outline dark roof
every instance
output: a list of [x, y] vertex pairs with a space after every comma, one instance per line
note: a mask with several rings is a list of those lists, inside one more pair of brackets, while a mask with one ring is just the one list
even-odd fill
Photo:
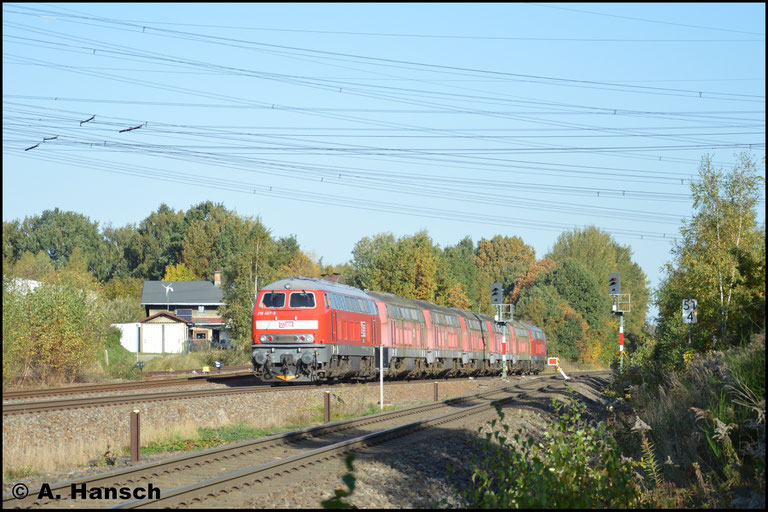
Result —
[[145, 318], [138, 323], [145, 323], [155, 318], [160, 316], [164, 316], [175, 321], [189, 325], [194, 325], [194, 323], [186, 320], [171, 313], [167, 311], [162, 311], [155, 314]]
[[[164, 305], [168, 304], [177, 305], [223, 305], [221, 288], [216, 286], [210, 281], [177, 281], [173, 282], [165, 281], [144, 281], [141, 298], [141, 305]], [[166, 286], [170, 284], [173, 291], [168, 292], [168, 296], [166, 299]]]

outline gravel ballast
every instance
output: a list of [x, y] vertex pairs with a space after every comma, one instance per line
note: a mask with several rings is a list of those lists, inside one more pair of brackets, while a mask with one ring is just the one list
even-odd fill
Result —
[[[83, 450], [94, 449], [85, 458], [97, 458], [108, 440], [113, 447], [128, 445], [129, 413], [135, 408], [141, 412], [142, 432], [160, 432], [182, 424], [204, 427], [243, 422], [268, 428], [311, 417], [321, 411], [325, 391], [331, 391], [332, 409], [340, 411], [353, 411], [378, 406], [379, 385], [351, 384], [347, 386], [287, 388], [270, 393], [258, 393], [62, 411], [12, 416], [3, 419], [3, 453], [26, 445], [34, 454], [66, 445]], [[465, 424], [447, 429], [428, 430], [391, 449], [382, 446], [359, 453], [354, 463], [357, 487], [349, 502], [361, 508], [425, 508], [437, 506], [462, 506], [462, 500], [456, 492], [456, 483], [469, 480], [469, 454], [476, 451], [477, 430], [495, 417], [495, 412], [474, 417]], [[240, 506], [259, 508], [318, 508], [322, 500], [332, 497], [334, 489], [346, 489], [340, 478], [347, 472], [342, 458], [329, 461], [322, 472], [312, 471], [311, 480], [286, 489], [265, 487], [244, 496]], [[433, 401], [434, 381], [413, 381], [406, 384], [385, 385], [385, 405], [407, 406]], [[64, 464], [41, 475], [6, 481], [4, 464], [4, 493], [17, 481], [23, 481], [31, 487], [46, 482], [62, 481], [123, 466], [127, 463], [127, 457], [119, 457], [114, 467], [90, 466], [76, 468]], [[510, 385], [498, 379], [481, 380], [439, 380], [439, 396], [441, 400], [498, 388]], [[507, 418], [512, 430], [520, 426], [537, 430], [546, 427], [546, 421], [537, 412], [548, 407], [550, 396], [545, 403], [521, 405], [507, 409]], [[592, 400], [600, 399], [594, 389], [575, 383], [574, 387]], [[446, 468], [449, 463], [459, 468], [452, 483], [446, 480]], [[171, 454], [155, 454], [142, 457], [142, 461], [157, 460]], [[527, 381], [536, 377], [513, 377], [512, 382]]]

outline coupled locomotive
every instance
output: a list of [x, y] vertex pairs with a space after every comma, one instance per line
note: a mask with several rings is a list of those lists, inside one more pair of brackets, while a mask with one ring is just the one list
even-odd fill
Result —
[[259, 291], [253, 312], [252, 357], [254, 375], [266, 382], [325, 382], [335, 380], [365, 380], [377, 378], [383, 351], [384, 378], [430, 378], [456, 376], [496, 375], [502, 372], [503, 355], [502, 336], [506, 336], [506, 361], [508, 373], [539, 373], [546, 365], [546, 336], [540, 328], [516, 321], [499, 325], [489, 316], [437, 305], [423, 300], [405, 299], [394, 294], [364, 290], [323, 279], [292, 277], [271, 283]]

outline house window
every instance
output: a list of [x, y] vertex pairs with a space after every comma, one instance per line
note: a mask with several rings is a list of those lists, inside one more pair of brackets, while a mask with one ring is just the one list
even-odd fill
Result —
[[203, 305], [199, 305], [198, 308], [198, 314], [203, 315], [205, 312], [205, 306]]

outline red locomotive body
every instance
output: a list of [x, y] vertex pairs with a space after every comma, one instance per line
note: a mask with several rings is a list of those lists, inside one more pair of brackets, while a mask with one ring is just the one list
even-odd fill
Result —
[[[324, 280], [297, 277], [280, 280], [267, 286], [259, 292], [253, 314], [252, 360], [255, 375], [266, 381], [308, 382], [341, 379], [373, 379], [379, 374], [381, 347], [385, 376], [389, 378], [407, 378], [499, 374], [504, 359], [502, 355], [502, 336], [506, 336], [507, 370], [537, 372], [544, 368], [531, 364], [531, 356], [546, 357], [546, 344], [543, 332], [532, 326], [528, 329], [518, 322], [511, 328], [496, 323], [490, 317], [436, 305], [425, 301], [405, 299], [389, 293], [366, 291]], [[527, 333], [527, 340], [524, 344], [518, 331]]]

